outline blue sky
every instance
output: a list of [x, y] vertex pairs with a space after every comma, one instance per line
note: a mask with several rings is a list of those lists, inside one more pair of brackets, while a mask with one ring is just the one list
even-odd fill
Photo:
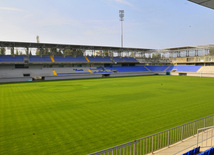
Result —
[[40, 37], [40, 42], [49, 43], [64, 43], [73, 44], [92, 45], [115, 46], [120, 46], [120, 33], [119, 10], [123, 9], [125, 10], [124, 33], [124, 47], [155, 48], [157, 49], [184, 46], [195, 45], [212, 44], [214, 41], [214, 33], [213, 29], [214, 25], [214, 10], [192, 3], [186, 0], [0, 0], [0, 41], [26, 41], [35, 42], [38, 34]]

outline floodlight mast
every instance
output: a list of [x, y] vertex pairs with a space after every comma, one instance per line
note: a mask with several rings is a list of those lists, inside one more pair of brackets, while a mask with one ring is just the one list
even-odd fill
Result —
[[123, 28], [124, 14], [124, 10], [119, 10], [119, 15], [121, 23], [121, 48], [123, 48]]

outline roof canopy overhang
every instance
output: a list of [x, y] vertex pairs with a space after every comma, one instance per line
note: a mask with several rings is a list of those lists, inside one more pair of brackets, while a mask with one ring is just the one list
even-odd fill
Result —
[[197, 48], [194, 46], [184, 46], [186, 47], [182, 47], [168, 48], [163, 50], [170, 50], [168, 51], [174, 50], [172, 51], [177, 50], [185, 50]]
[[50, 48], [67, 49], [72, 49], [89, 50], [103, 50], [117, 52], [149, 52], [155, 49], [138, 48], [122, 48], [118, 47], [102, 46], [83, 45], [79, 45], [65, 44], [59, 44], [45, 43], [41, 43], [23, 42], [14, 42], [4, 41], [0, 41], [0, 47], [23, 48]]
[[209, 8], [214, 9], [214, 0], [188, 0], [190, 1], [198, 4]]

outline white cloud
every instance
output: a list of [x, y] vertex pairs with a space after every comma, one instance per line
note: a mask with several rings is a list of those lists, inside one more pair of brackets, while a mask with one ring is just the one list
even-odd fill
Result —
[[132, 4], [125, 0], [114, 0], [115, 2], [126, 5], [130, 6], [134, 6]]
[[12, 11], [21, 12], [25, 12], [23, 10], [16, 8], [4, 7], [0, 7], [0, 10]]

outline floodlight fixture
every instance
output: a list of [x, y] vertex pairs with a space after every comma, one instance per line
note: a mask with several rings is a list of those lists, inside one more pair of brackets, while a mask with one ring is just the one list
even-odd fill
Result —
[[124, 10], [119, 10], [119, 15], [121, 23], [121, 48], [123, 48], [123, 28], [124, 14]]
[[119, 10], [119, 13], [120, 21], [124, 21], [124, 10]]

